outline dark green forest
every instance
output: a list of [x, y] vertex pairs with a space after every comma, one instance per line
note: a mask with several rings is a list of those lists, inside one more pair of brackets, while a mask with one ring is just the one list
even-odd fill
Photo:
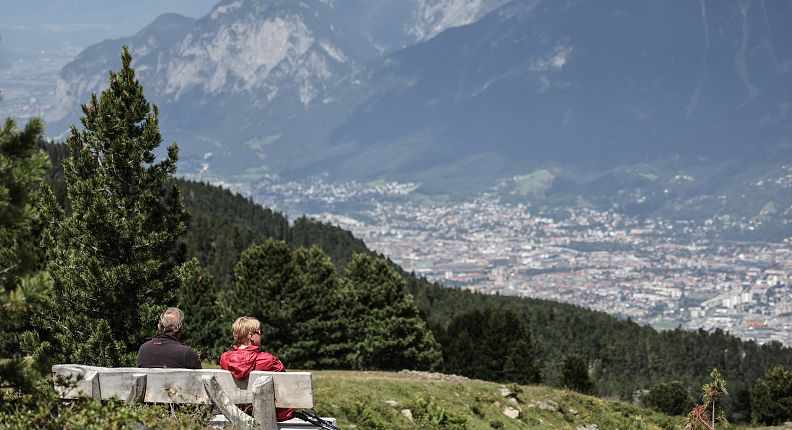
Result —
[[628, 400], [643, 390], [682, 385], [692, 397], [700, 397], [700, 388], [715, 367], [729, 384], [724, 406], [732, 420], [774, 423], [792, 416], [792, 350], [777, 343], [758, 345], [721, 332], [660, 331], [576, 306], [534, 299], [485, 295], [436, 285], [405, 271], [373, 252], [346, 230], [305, 218], [293, 220], [229, 191], [207, 184], [174, 178], [179, 147], [172, 145], [164, 158], [156, 159], [154, 150], [163, 142], [158, 130], [158, 110], [147, 103], [124, 49], [121, 72], [110, 74], [110, 88], [84, 105], [83, 131], [74, 128], [64, 144], [43, 141], [42, 123], [34, 121], [21, 131], [9, 120], [0, 134], [0, 222], [3, 334], [0, 338], [0, 382], [4, 388], [25, 388], [54, 361], [108, 366], [131, 365], [138, 345], [155, 334], [155, 317], [165, 305], [178, 305], [188, 315], [183, 340], [212, 362], [231, 345], [230, 323], [240, 315], [256, 316], [263, 322], [264, 348], [279, 356], [289, 369], [433, 370], [500, 382], [539, 383]]

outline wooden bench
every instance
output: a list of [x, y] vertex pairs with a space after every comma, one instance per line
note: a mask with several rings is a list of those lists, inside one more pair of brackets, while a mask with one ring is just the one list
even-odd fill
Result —
[[[131, 403], [215, 404], [232, 425], [245, 429], [251, 428], [273, 430], [317, 428], [301, 420], [292, 420], [276, 423], [275, 408], [312, 408], [314, 404], [311, 372], [276, 372], [254, 371], [245, 379], [237, 380], [227, 370], [213, 369], [109, 368], [70, 364], [62, 364], [51, 367], [56, 390], [62, 399], [75, 399], [81, 397], [89, 397], [98, 401], [116, 398]], [[250, 417], [235, 405], [245, 403], [254, 405], [254, 417]]]

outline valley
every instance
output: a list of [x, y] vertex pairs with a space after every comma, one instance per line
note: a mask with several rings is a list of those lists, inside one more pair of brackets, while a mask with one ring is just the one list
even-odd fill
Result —
[[[659, 328], [721, 329], [754, 341], [792, 343], [792, 250], [792, 166], [789, 162], [788, 93], [788, 36], [772, 13], [779, 5], [746, 6], [739, 20], [731, 3], [705, 9], [694, 5], [668, 9], [660, 17], [638, 7], [623, 15], [589, 9], [589, 5], [489, 0], [466, 5], [455, 2], [313, 4], [308, 8], [286, 3], [223, 2], [197, 19], [166, 13], [130, 37], [101, 41], [78, 54], [74, 50], [15, 58], [0, 71], [3, 93], [0, 115], [21, 119], [44, 115], [50, 133], [56, 137], [77, 120], [79, 104], [98, 91], [122, 44], [131, 45], [140, 78], [162, 111], [165, 140], [176, 139], [182, 151], [180, 170], [185, 176], [234, 189], [294, 219], [305, 214], [348, 230], [407, 270], [443, 285], [494, 294], [533, 297], [572, 303]], [[667, 48], [672, 39], [641, 35], [639, 50], [619, 35], [639, 24], [676, 22], [690, 45], [678, 52]], [[729, 17], [723, 25], [742, 40], [743, 48], [715, 37], [708, 25], [715, 17]], [[605, 33], [574, 25], [593, 16], [613, 30]], [[614, 46], [622, 53], [617, 63], [605, 61]], [[680, 62], [666, 75], [655, 75], [671, 60]], [[261, 41], [280, 41], [256, 54]]]
[[[786, 239], [773, 242], [733, 239], [735, 231], [748, 234], [764, 227], [757, 217], [727, 217], [716, 215], [695, 220], [657, 216], [635, 216], [616, 209], [599, 209], [586, 205], [562, 207], [513, 202], [514, 196], [494, 190], [461, 200], [419, 194], [416, 183], [385, 182], [332, 184], [318, 178], [287, 182], [271, 176], [255, 184], [216, 182], [253, 197], [257, 202], [285, 213], [293, 220], [303, 214], [354, 232], [369, 248], [385, 255], [406, 270], [443, 285], [492, 294], [539, 298], [570, 303], [663, 329], [720, 330], [761, 343], [776, 341], [792, 346], [792, 254], [789, 236], [790, 211], [783, 212], [773, 222], [786, 227]], [[783, 175], [775, 180], [785, 184]]]

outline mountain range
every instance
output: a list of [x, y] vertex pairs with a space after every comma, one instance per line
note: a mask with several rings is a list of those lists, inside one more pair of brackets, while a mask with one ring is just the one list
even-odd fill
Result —
[[196, 20], [172, 14], [163, 15], [132, 37], [105, 41], [86, 49], [58, 75], [55, 106], [47, 116], [51, 134], [62, 132], [79, 117], [79, 104], [102, 89], [107, 71], [117, 66], [118, 53], [123, 44], [130, 45], [139, 77], [151, 99], [160, 106], [166, 135], [177, 138], [187, 156], [212, 152], [229, 161], [231, 169], [239, 169], [236, 161], [249, 159], [239, 145], [255, 146], [263, 131], [324, 101], [324, 97], [337, 82], [359, 68], [368, 60], [432, 36], [451, 26], [468, 23], [504, 1], [500, 0], [479, 0], [472, 2], [456, 0], [415, 0], [407, 2], [366, 1], [280, 1], [230, 0], [219, 2], [207, 16]]
[[104, 41], [85, 50], [59, 74], [56, 106], [47, 118], [50, 133], [58, 134], [79, 118], [78, 106], [102, 88], [107, 69], [117, 69], [121, 44], [129, 44], [139, 76], [150, 100], [160, 106], [163, 135], [180, 143], [184, 171], [201, 171], [230, 179], [244, 172], [246, 181], [273, 174], [288, 178], [323, 175], [334, 180], [392, 180], [421, 182], [420, 192], [458, 194], [487, 189], [498, 181], [548, 170], [553, 182], [545, 191], [580, 194], [609, 187], [666, 190], [678, 176], [694, 178], [681, 196], [704, 190], [716, 178], [731, 177], [735, 171], [779, 171], [792, 161], [792, 55], [792, 2], [755, 1], [555, 0], [483, 0], [335, 1], [223, 0], [200, 20], [165, 14], [130, 38]]

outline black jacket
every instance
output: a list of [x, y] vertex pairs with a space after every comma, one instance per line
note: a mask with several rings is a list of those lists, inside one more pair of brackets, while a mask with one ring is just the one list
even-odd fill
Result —
[[146, 368], [176, 368], [201, 369], [200, 359], [194, 350], [180, 342], [177, 338], [170, 334], [159, 334], [159, 335], [143, 344], [139, 349], [137, 357], [137, 367]]

